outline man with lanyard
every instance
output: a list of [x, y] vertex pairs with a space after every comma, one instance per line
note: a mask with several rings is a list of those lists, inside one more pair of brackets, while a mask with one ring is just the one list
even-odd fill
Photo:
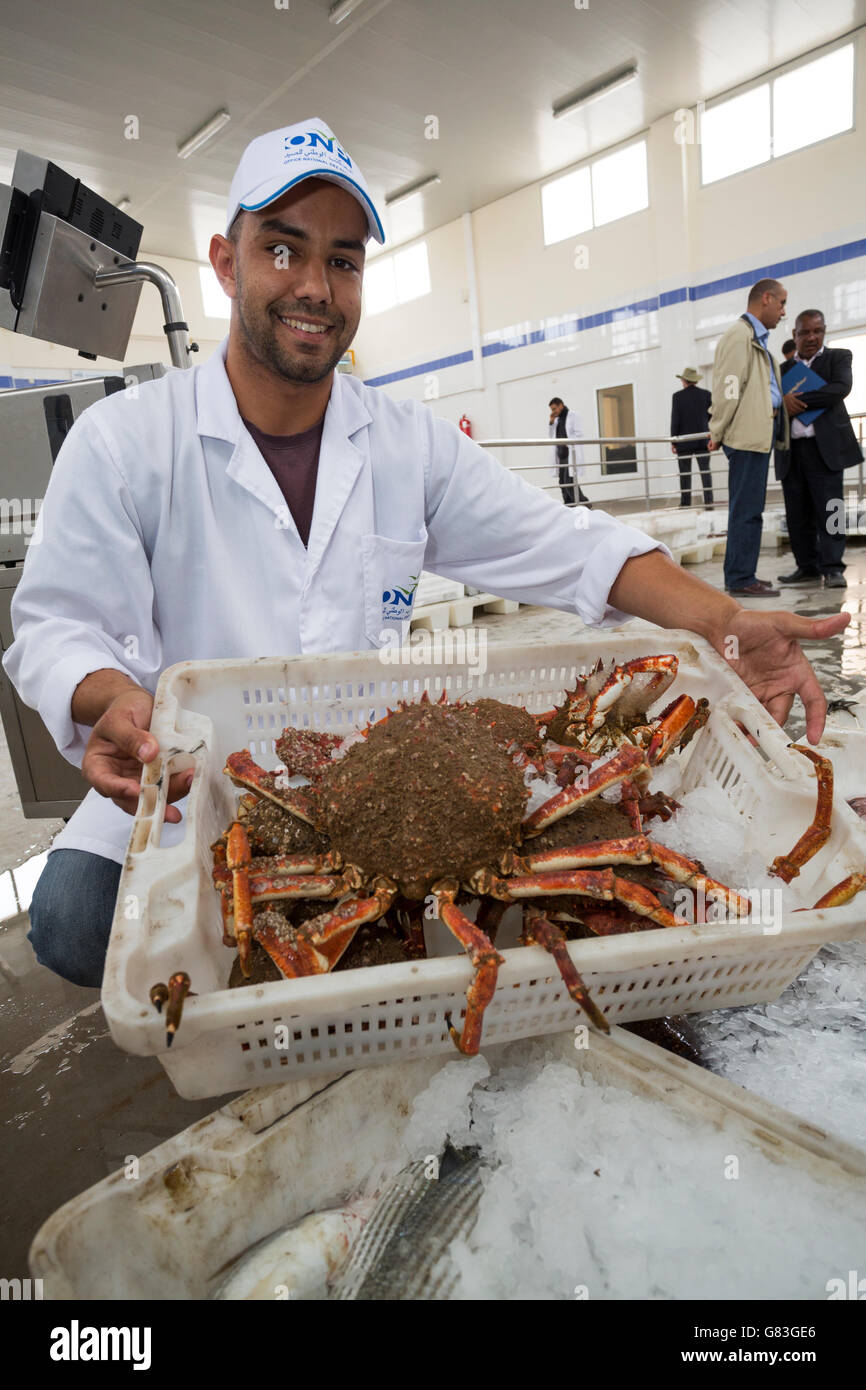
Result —
[[[705, 637], [781, 723], [800, 695], [811, 741], [820, 738], [827, 704], [797, 639], [826, 639], [846, 626], [847, 614], [815, 621], [783, 611], [753, 613], [681, 569], [653, 539], [598, 511], [574, 514], [504, 467], [465, 435], [415, 400], [399, 401], [335, 370], [358, 328], [366, 242], [385, 238], [362, 173], [326, 125], [314, 119], [258, 137], [244, 152], [232, 183], [225, 234], [212, 237], [210, 261], [232, 305], [229, 336], [208, 362], [101, 400], [76, 420], [59, 453], [42, 507], [42, 540], [31, 546], [11, 610], [16, 638], [3, 663], [25, 702], [38, 710], [64, 756], [81, 767], [92, 789], [53, 846], [31, 903], [31, 941], [41, 963], [81, 986], [100, 984], [121, 869], [140, 790], [140, 769], [160, 751], [148, 730], [159, 673], [181, 659], [255, 657], [382, 647], [411, 615], [412, 578], [424, 567], [495, 593], [579, 615], [590, 626], [616, 624], [632, 613], [664, 627], [686, 627]], [[191, 774], [179, 772], [169, 783], [164, 844], [177, 834]]]
[[778, 367], [768, 348], [769, 333], [784, 316], [787, 292], [778, 281], [767, 279], [758, 281], [750, 291], [746, 312], [724, 333], [717, 346], [714, 363], [709, 449], [723, 448], [729, 463], [729, 503], [727, 544], [724, 562], [725, 591], [737, 597], [778, 597], [779, 591], [756, 575], [761, 539], [769, 460], [774, 444], [787, 449], [788, 435], [787, 415], [783, 407]]

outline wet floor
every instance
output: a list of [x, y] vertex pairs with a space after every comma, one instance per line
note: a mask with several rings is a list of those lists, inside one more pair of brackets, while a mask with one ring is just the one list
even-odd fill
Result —
[[[139, 1156], [224, 1103], [228, 1097], [192, 1102], [176, 1096], [158, 1060], [122, 1054], [111, 1041], [96, 992], [68, 985], [38, 965], [26, 940], [26, 913], [0, 925], [0, 1074], [0, 1123], [3, 1137], [0, 1182], [0, 1278], [25, 1277], [28, 1245], [42, 1222], [62, 1204], [122, 1165], [130, 1155]], [[811, 646], [807, 649], [829, 700], [850, 699], [866, 687], [866, 544], [848, 545], [848, 589], [784, 589], [782, 600], [750, 600], [749, 607], [776, 608], [783, 606], [813, 618], [845, 610], [853, 617], [843, 636]], [[584, 630], [576, 617], [535, 608], [524, 608], [512, 616], [483, 616], [490, 641], [561, 640]], [[5, 814], [11, 775], [4, 749], [0, 759], [0, 805], [3, 809], [0, 872], [22, 861], [27, 847], [44, 847], [58, 826]], [[789, 554], [764, 551], [759, 576], [771, 579], [793, 567]], [[721, 588], [721, 559], [692, 567], [692, 572]], [[803, 735], [802, 712], [797, 708], [787, 726], [793, 739]]]

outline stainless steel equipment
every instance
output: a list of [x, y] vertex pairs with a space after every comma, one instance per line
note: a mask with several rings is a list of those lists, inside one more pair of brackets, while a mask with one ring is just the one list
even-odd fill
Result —
[[[78, 350], [85, 357], [105, 356], [120, 361], [127, 348], [142, 284], [155, 283], [161, 297], [171, 360], [175, 367], [188, 367], [197, 345], [190, 342], [177, 288], [171, 276], [159, 266], [135, 261], [143, 228], [139, 224], [50, 161], [18, 151], [11, 185], [0, 184], [0, 327]], [[0, 599], [0, 650], [5, 651], [13, 641], [10, 607], [56, 456], [73, 422], [93, 402], [140, 381], [161, 377], [167, 368], [157, 363], [123, 367], [118, 373], [21, 390], [0, 390]], [[61, 756], [37, 713], [23, 704], [0, 667], [0, 710], [25, 817], [70, 817], [89, 787], [78, 770]]]

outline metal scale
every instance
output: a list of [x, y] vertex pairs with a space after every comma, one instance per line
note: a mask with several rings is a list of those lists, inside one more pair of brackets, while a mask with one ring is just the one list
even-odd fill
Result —
[[[144, 227], [49, 160], [18, 151], [10, 185], [0, 184], [0, 328], [78, 350], [83, 358], [107, 357], [121, 362], [126, 351], [143, 283], [153, 283], [160, 293], [172, 366], [187, 369], [197, 345], [190, 342], [177, 285], [160, 266], [135, 261]], [[161, 377], [167, 370], [162, 363], [123, 366], [117, 374], [26, 389], [0, 391], [0, 651], [6, 651], [13, 641], [10, 606], [57, 453], [76, 418], [93, 402], [136, 383]], [[24, 705], [0, 667], [0, 711], [24, 813], [28, 817], [70, 817], [90, 787], [78, 770], [61, 756], [37, 712]]]

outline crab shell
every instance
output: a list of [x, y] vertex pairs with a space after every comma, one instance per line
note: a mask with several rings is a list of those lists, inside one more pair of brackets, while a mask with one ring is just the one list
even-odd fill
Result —
[[[547, 730], [548, 737], [562, 744], [600, 750], [611, 743], [622, 742], [631, 733], [653, 729], [642, 720], [648, 708], [662, 696], [674, 681], [678, 668], [678, 659], [673, 653], [636, 659], [621, 665], [612, 665], [608, 672], [600, 660], [588, 675], [580, 677], [548, 723]], [[633, 739], [644, 743], [646, 738]]]

